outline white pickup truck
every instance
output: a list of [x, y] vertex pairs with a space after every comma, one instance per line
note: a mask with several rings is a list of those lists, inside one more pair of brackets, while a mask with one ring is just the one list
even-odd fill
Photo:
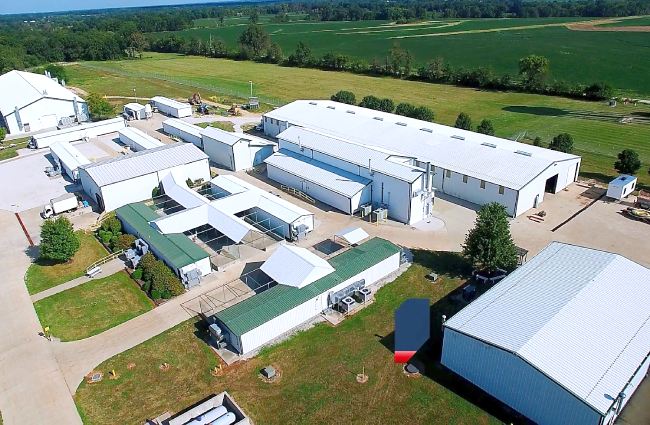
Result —
[[69, 193], [50, 200], [50, 203], [45, 205], [43, 208], [42, 217], [46, 219], [58, 214], [76, 209], [78, 206], [77, 196], [73, 193]]

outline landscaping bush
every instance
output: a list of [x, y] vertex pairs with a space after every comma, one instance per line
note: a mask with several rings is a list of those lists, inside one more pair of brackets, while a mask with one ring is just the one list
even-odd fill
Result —
[[168, 284], [167, 288], [169, 291], [173, 296], [177, 296], [182, 294], [185, 292], [185, 288], [180, 281], [179, 277], [173, 276], [173, 278], [169, 279], [167, 283]]
[[161, 293], [161, 298], [164, 299], [168, 299], [172, 298], [172, 294], [169, 291], [165, 290], [162, 292]]
[[141, 268], [137, 268], [133, 273], [132, 275], [133, 279], [140, 280], [142, 279], [143, 270]]
[[331, 100], [334, 101], [347, 104], [354, 105], [356, 104], [356, 98], [354, 94], [354, 93], [347, 91], [342, 90], [331, 96]]
[[100, 238], [105, 245], [110, 245], [111, 240], [113, 236], [112, 232], [108, 231], [100, 231], [99, 234]]
[[113, 249], [116, 250], [124, 249], [125, 250], [133, 247], [136, 239], [135, 235], [127, 234], [117, 235], [115, 242], [113, 244]]
[[139, 266], [143, 271], [143, 280], [151, 282], [151, 268], [157, 261], [155, 257], [151, 252], [148, 252], [140, 259]]
[[149, 282], [145, 282], [142, 287], [142, 290], [146, 292], [147, 293], [149, 293], [151, 289], [151, 283]]
[[113, 216], [106, 219], [102, 222], [101, 226], [102, 230], [106, 231], [110, 231], [111, 233], [115, 234], [122, 231], [122, 226], [120, 220]]
[[457, 118], [454, 127], [466, 130], [471, 130], [472, 125], [471, 118], [467, 113], [461, 112]]
[[548, 147], [549, 149], [571, 154], [573, 150], [573, 139], [571, 135], [567, 133], [561, 133], [553, 138], [551, 142]]
[[161, 293], [155, 290], [152, 290], [151, 293], [151, 297], [155, 300], [157, 300], [161, 298]]

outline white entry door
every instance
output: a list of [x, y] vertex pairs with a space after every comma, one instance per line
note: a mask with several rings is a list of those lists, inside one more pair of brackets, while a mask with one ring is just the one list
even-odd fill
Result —
[[41, 129], [43, 129], [57, 127], [58, 123], [57, 115], [53, 114], [49, 114], [51, 115], [45, 115], [40, 118], [40, 125]]

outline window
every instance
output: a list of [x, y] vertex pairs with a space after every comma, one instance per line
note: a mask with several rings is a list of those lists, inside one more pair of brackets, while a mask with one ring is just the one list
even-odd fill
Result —
[[463, 183], [467, 183], [468, 180], [468, 176], [467, 175], [463, 175]]
[[433, 174], [435, 173], [435, 169], [436, 167], [432, 165], [431, 168], [431, 173]]
[[504, 193], [504, 188], [503, 186], [499, 186], [499, 194], [503, 195]]
[[480, 183], [480, 187], [481, 189], [485, 189], [485, 185], [486, 185], [484, 180], [481, 180]]
[[452, 171], [448, 170], [446, 172], [446, 178], [451, 178], [451, 172]]

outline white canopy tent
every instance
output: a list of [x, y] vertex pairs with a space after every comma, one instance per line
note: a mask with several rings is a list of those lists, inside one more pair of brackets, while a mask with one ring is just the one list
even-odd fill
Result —
[[304, 248], [286, 245], [281, 245], [263, 264], [260, 269], [270, 277], [280, 284], [295, 287], [299, 289], [335, 271], [335, 269], [325, 260]]
[[362, 229], [358, 227], [352, 227], [354, 228], [349, 228], [340, 232], [335, 235], [335, 239], [341, 239], [350, 245], [354, 245], [369, 237], [369, 234]]

